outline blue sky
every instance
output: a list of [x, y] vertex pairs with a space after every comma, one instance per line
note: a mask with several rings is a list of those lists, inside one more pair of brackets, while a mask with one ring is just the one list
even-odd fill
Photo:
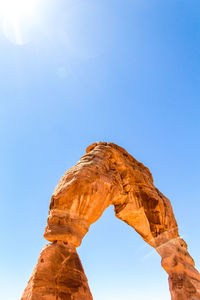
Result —
[[[196, 262], [196, 266], [200, 269], [199, 251], [200, 247], [199, 235], [200, 221], [199, 217], [200, 147], [200, 4], [198, 0], [71, 0], [40, 0], [32, 17], [24, 15], [19, 21], [20, 41], [14, 33], [12, 22], [5, 25], [5, 15], [0, 11], [0, 145], [1, 153], [0, 157], [1, 227], [0, 270], [1, 296], [4, 300], [19, 299], [35, 265], [40, 252], [46, 242], [43, 238], [51, 195], [60, 178], [66, 170], [75, 164], [84, 153], [87, 146], [96, 141], [108, 141], [117, 143], [150, 168], [157, 186], [171, 201], [180, 229], [180, 233], [188, 243], [189, 250]], [[160, 265], [160, 258], [141, 238], [132, 228], [115, 218], [111, 206], [98, 222], [94, 224], [78, 250], [95, 300], [153, 300], [170, 300], [167, 277]]]

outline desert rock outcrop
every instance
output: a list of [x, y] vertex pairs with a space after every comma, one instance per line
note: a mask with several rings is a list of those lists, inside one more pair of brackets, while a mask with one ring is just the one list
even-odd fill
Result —
[[41, 253], [36, 266], [28, 283], [21, 300], [31, 299], [32, 300], [38, 300], [42, 299], [49, 300], [61, 299], [86, 300], [92, 300], [92, 296], [90, 292], [85, 274], [76, 250], [73, 246], [58, 241], [52, 244], [45, 246]]
[[188, 252], [186, 243], [180, 238], [177, 225], [170, 202], [154, 185], [152, 176], [149, 169], [135, 159], [124, 149], [114, 144], [101, 142], [92, 144], [87, 148], [86, 153], [75, 166], [68, 170], [61, 179], [53, 193], [50, 205], [47, 226], [45, 230], [44, 237], [51, 243], [42, 250], [38, 263], [31, 277], [22, 297], [23, 300], [40, 300], [44, 299], [55, 300], [59, 299], [74, 300], [88, 300], [92, 299], [85, 275], [75, 249], [80, 245], [83, 238], [88, 231], [91, 224], [98, 220], [109, 205], [114, 205], [116, 217], [125, 222], [136, 230], [146, 242], [156, 249], [162, 259], [161, 265], [169, 275], [169, 284], [172, 300], [200, 300], [200, 275], [194, 266], [194, 262]]

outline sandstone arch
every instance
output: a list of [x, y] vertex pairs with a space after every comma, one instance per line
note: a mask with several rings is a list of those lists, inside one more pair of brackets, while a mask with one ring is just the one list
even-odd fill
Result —
[[61, 179], [54, 192], [50, 204], [48, 222], [44, 235], [46, 239], [53, 243], [46, 246], [42, 251], [36, 267], [22, 296], [22, 300], [38, 300], [42, 299], [55, 300], [59, 299], [74, 300], [88, 300], [92, 299], [86, 277], [76, 251], [76, 247], [80, 246], [82, 240], [92, 223], [99, 219], [104, 211], [109, 205], [113, 204], [115, 209], [115, 215], [135, 229], [147, 243], [154, 247], [161, 257], [161, 265], [169, 275], [169, 284], [172, 300], [200, 300], [200, 275], [194, 266], [194, 262], [187, 250], [187, 246], [184, 240], [179, 237], [177, 225], [170, 202], [154, 185], [152, 176], [148, 168], [136, 160], [122, 148], [112, 143], [94, 143], [87, 148], [86, 153], [75, 166], [67, 171]]

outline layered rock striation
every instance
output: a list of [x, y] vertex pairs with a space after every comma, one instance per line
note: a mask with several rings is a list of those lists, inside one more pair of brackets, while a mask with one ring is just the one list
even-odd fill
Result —
[[51, 243], [43, 249], [35, 269], [23, 294], [22, 300], [41, 300], [45, 299], [54, 300], [61, 299], [72, 300], [88, 300], [92, 299], [86, 277], [76, 251], [76, 247], [80, 246], [82, 240], [92, 224], [98, 220], [109, 205], [114, 205], [116, 217], [125, 222], [136, 230], [147, 243], [156, 249], [162, 259], [161, 265], [169, 275], [169, 284], [172, 300], [200, 300], [200, 275], [195, 268], [194, 262], [187, 250], [187, 246], [184, 240], [180, 238], [177, 225], [170, 202], [154, 185], [152, 176], [149, 169], [135, 159], [124, 149], [112, 143], [101, 143], [93, 143], [86, 149], [86, 153], [77, 164], [66, 172], [58, 184], [52, 196], [49, 209], [49, 214], [44, 236]]

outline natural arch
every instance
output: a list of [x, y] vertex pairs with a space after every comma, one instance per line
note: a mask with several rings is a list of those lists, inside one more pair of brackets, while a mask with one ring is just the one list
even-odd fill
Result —
[[184, 240], [179, 237], [177, 225], [170, 202], [154, 185], [152, 176], [148, 168], [136, 160], [122, 148], [112, 143], [95, 143], [87, 148], [86, 153], [75, 166], [67, 171], [61, 179], [54, 192], [50, 204], [48, 223], [43, 236], [51, 243], [43, 249], [35, 269], [24, 292], [22, 299], [38, 300], [42, 299], [55, 300], [61, 299], [72, 300], [88, 300], [92, 298], [83, 269], [76, 251], [76, 247], [80, 246], [82, 239], [88, 231], [91, 224], [98, 220], [109, 205], [114, 204], [116, 217], [125, 222], [136, 230], [146, 242], [156, 249], [162, 259], [161, 265], [169, 275], [169, 286], [173, 300], [200, 300], [200, 275], [194, 266], [194, 262], [187, 250], [187, 246]]

